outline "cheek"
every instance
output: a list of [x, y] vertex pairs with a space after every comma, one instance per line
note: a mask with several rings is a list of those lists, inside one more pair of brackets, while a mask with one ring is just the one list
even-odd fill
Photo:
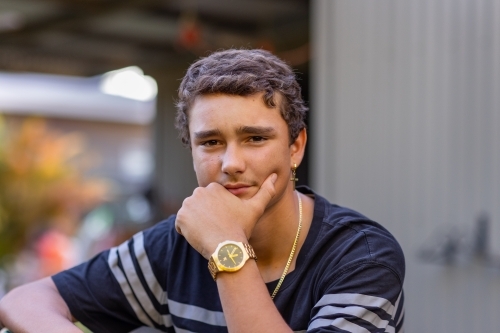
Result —
[[278, 178], [277, 182], [279, 182], [278, 185], [279, 186], [287, 187], [290, 182], [290, 168], [289, 168], [285, 166], [281, 168], [280, 168], [278, 172]]
[[277, 173], [278, 177], [277, 183], [278, 182], [282, 184], [286, 182], [290, 177], [289, 175], [290, 171], [290, 166], [289, 168], [290, 160], [289, 156], [284, 152], [276, 154], [276, 152], [271, 154], [267, 154], [260, 159], [259, 162], [260, 165], [266, 167], [262, 167], [263, 172], [262, 175], [264, 178], [268, 176], [273, 173]]
[[195, 171], [199, 186], [206, 186], [210, 183], [216, 180], [216, 177], [220, 168], [219, 165], [219, 160], [218, 156], [202, 157], [203, 158], [193, 156], [194, 169]]

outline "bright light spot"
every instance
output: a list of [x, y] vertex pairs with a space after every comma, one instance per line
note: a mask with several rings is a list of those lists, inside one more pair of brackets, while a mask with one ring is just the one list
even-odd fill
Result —
[[151, 209], [150, 205], [144, 196], [140, 195], [136, 195], [129, 198], [126, 203], [126, 208], [129, 215], [133, 222], [138, 223], [144, 223], [148, 221], [151, 217]]
[[120, 158], [119, 163], [122, 173], [126, 176], [128, 180], [137, 181], [143, 181], [148, 178], [151, 174], [154, 168], [154, 163], [153, 158], [150, 152], [145, 150], [136, 149], [132, 149], [123, 153]]
[[83, 222], [80, 233], [85, 237], [88, 237], [92, 239], [98, 239], [104, 237], [111, 229], [113, 224], [114, 218], [113, 213], [108, 206], [100, 206], [92, 211], [84, 217]]
[[156, 81], [152, 77], [144, 75], [143, 71], [138, 67], [133, 66], [105, 73], [102, 77], [100, 84], [100, 88], [103, 93], [142, 101], [149, 101], [155, 98], [158, 90]]
[[5, 31], [16, 30], [22, 28], [25, 24], [25, 19], [23, 15], [21, 13], [13, 11], [7, 11], [5, 12], [0, 12], [0, 31]]

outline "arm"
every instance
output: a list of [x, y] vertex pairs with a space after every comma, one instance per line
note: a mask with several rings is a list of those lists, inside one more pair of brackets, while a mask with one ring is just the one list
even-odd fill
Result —
[[[176, 227], [191, 245], [207, 259], [211, 256], [220, 242], [228, 240], [247, 242], [255, 224], [262, 214], [267, 204], [274, 195], [274, 185], [275, 177], [271, 175], [263, 184], [258, 193], [252, 198], [245, 201], [233, 195], [220, 185], [213, 183], [204, 188], [197, 188], [191, 197], [185, 200], [181, 209], [177, 214]], [[267, 289], [254, 260], [249, 260], [239, 272], [229, 273], [219, 273], [216, 280], [229, 332], [248, 333], [263, 332], [292, 332], [284, 320], [271, 299]]]
[[292, 331], [284, 320], [274, 304], [264, 283], [254, 260], [249, 260], [241, 270], [235, 273], [219, 273], [217, 277], [217, 284], [221, 301], [224, 311], [229, 332], [239, 332], [243, 333], [258, 332], [271, 332], [278, 333]]
[[43, 331], [48, 332], [60, 333], [82, 332], [73, 323], [74, 319], [71, 314], [68, 307], [60, 295], [51, 278], [45, 278], [35, 282], [19, 287], [13, 290], [0, 300], [0, 326], [4, 326], [9, 327], [11, 331], [18, 333]]
[[308, 329], [309, 333], [352, 332], [401, 332], [404, 319], [404, 297], [402, 287], [402, 282], [392, 269], [373, 261], [367, 261], [363, 263], [358, 263], [349, 268], [345, 268], [344, 272], [337, 278], [330, 282], [324, 293], [317, 302], [311, 312], [312, 316]]

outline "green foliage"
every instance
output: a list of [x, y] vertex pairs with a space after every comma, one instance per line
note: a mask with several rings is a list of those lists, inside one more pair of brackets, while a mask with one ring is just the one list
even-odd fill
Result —
[[75, 325], [79, 328], [85, 333], [92, 333], [91, 331], [79, 322], [75, 323]]

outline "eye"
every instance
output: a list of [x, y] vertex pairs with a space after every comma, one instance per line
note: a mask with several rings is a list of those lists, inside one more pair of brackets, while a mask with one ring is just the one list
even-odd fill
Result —
[[208, 147], [217, 145], [218, 143], [218, 141], [216, 140], [208, 140], [200, 143], [202, 144], [200, 145]]
[[259, 142], [267, 140], [265, 137], [259, 136], [253, 136], [249, 138], [249, 141], [254, 142]]

